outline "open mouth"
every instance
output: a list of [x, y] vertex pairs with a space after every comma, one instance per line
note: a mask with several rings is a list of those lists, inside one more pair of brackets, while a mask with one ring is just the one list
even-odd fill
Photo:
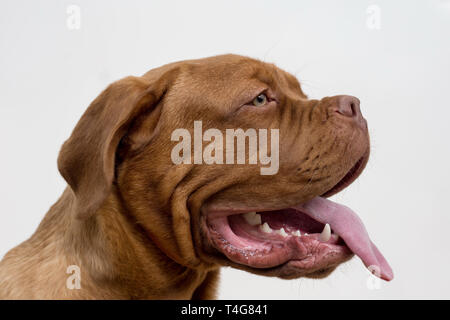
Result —
[[387, 281], [393, 279], [393, 273], [388, 263], [370, 239], [364, 225], [358, 216], [351, 209], [324, 198], [338, 192], [353, 182], [362, 170], [364, 159], [360, 159], [355, 165], [339, 183], [321, 196], [293, 207], [275, 210], [237, 212], [209, 212], [207, 220], [207, 233], [212, 244], [230, 260], [236, 263], [259, 269], [286, 267], [301, 274], [308, 274], [334, 267], [347, 260], [354, 254], [360, 257], [366, 267], [375, 275]]

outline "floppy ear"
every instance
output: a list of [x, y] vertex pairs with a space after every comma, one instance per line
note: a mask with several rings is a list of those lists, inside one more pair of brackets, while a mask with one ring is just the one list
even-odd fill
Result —
[[168, 85], [168, 77], [161, 77], [154, 82], [142, 77], [127, 77], [108, 86], [91, 104], [81, 118], [69, 138], [63, 145], [58, 158], [58, 169], [73, 191], [76, 197], [76, 208], [77, 218], [87, 218], [98, 210], [108, 195], [114, 179], [116, 151], [121, 139], [126, 133], [134, 119], [139, 115], [155, 107], [162, 98]]

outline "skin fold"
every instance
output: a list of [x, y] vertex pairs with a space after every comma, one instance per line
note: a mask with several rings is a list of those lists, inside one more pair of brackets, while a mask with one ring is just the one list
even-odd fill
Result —
[[[369, 155], [369, 138], [366, 125], [356, 124], [353, 119], [339, 112], [339, 97], [327, 97], [320, 100], [308, 99], [295, 77], [271, 64], [236, 55], [224, 55], [202, 59], [177, 62], [154, 69], [140, 77], [128, 77], [111, 84], [92, 102], [61, 149], [58, 160], [58, 168], [68, 185], [60, 198], [50, 209], [34, 234], [27, 240], [7, 253], [0, 263], [0, 299], [211, 299], [216, 297], [220, 266], [230, 266], [263, 275], [288, 278], [326, 276], [341, 262], [306, 273], [291, 267], [256, 269], [229, 261], [212, 243], [207, 235], [206, 224], [209, 213], [219, 209], [236, 210], [283, 208], [294, 206], [330, 191], [361, 158], [363, 163], [356, 175], [363, 170]], [[260, 164], [174, 164], [171, 160], [171, 151], [176, 142], [171, 141], [171, 133], [179, 127], [193, 131], [193, 122], [202, 120], [204, 129], [216, 128], [223, 132], [228, 128], [279, 129], [279, 172], [274, 175], [260, 175]], [[81, 289], [67, 289], [67, 269], [69, 265], [78, 265], [81, 271]], [[254, 106], [250, 102], [263, 91], [270, 100], [263, 106]]]

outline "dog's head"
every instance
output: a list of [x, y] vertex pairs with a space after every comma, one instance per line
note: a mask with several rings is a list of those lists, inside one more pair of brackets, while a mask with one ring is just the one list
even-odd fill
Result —
[[382, 257], [367, 237], [363, 226], [354, 214], [341, 207], [335, 206], [325, 198], [340, 191], [354, 181], [364, 168], [369, 156], [369, 139], [366, 122], [360, 112], [358, 99], [348, 96], [338, 96], [315, 100], [307, 99], [295, 77], [271, 64], [236, 55], [226, 55], [174, 63], [152, 70], [141, 77], [129, 77], [113, 83], [93, 101], [62, 148], [58, 162], [60, 171], [75, 194], [77, 216], [82, 219], [94, 215], [111, 193], [113, 185], [128, 213], [162, 251], [178, 263], [191, 267], [216, 268], [220, 265], [229, 265], [255, 273], [290, 278], [301, 276], [319, 277], [327, 274], [336, 266], [356, 253], [369, 265], [381, 266], [381, 276], [387, 279], [392, 277]]

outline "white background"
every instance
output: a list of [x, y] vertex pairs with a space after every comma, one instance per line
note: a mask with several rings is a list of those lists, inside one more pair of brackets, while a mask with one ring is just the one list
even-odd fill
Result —
[[[326, 280], [284, 280], [261, 277], [230, 269], [223, 269], [220, 297], [233, 299], [386, 298], [450, 298], [450, 249], [448, 233], [450, 218], [450, 169], [449, 121], [450, 111], [450, 1], [268, 1], [69, 1], [0, 0], [0, 256], [30, 236], [48, 209], [59, 197], [66, 184], [57, 171], [56, 162], [59, 149], [90, 102], [111, 82], [127, 75], [139, 75], [154, 67], [173, 61], [225, 53], [239, 53], [272, 62], [296, 75], [302, 83], [305, 92], [313, 98], [339, 94], [351, 94], [361, 98], [363, 115], [368, 119], [372, 141], [372, 155], [366, 171], [353, 185], [334, 198], [354, 209], [364, 221], [372, 238], [390, 262], [396, 277], [391, 283], [368, 284], [369, 275], [358, 258], [342, 266]], [[70, 29], [67, 24], [69, 16], [66, 11], [72, 3], [81, 9], [80, 29]], [[379, 29], [373, 29], [378, 23], [366, 25], [372, 16], [369, 5], [376, 5], [379, 10]]]

